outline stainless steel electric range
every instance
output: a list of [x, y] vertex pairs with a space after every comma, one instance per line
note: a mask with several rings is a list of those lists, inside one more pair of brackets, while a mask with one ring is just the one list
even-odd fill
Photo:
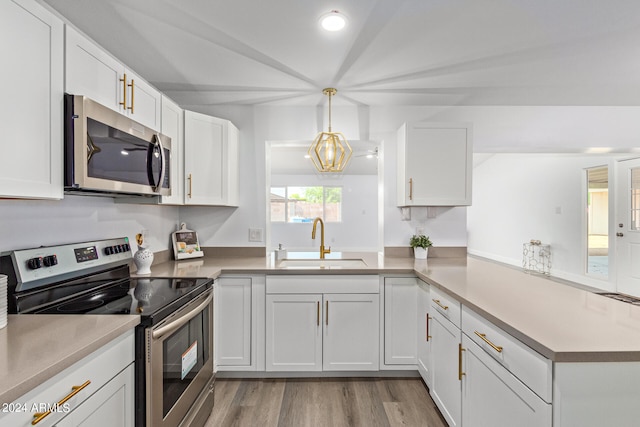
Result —
[[203, 426], [213, 407], [213, 297], [212, 280], [179, 278], [130, 278], [129, 267], [132, 258], [131, 247], [127, 237], [10, 251], [0, 256], [0, 273], [8, 275], [8, 296], [9, 312], [16, 314], [139, 314], [141, 324], [136, 328], [135, 389], [136, 426]]

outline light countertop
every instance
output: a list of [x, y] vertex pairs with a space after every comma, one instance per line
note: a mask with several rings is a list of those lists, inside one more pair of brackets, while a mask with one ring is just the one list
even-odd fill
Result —
[[[427, 260], [387, 257], [377, 253], [335, 253], [333, 257], [364, 259], [366, 265], [355, 268], [281, 268], [273, 257], [244, 257], [222, 258], [205, 257], [201, 259], [166, 262], [152, 266], [151, 277], [195, 277], [216, 278], [222, 274], [359, 274], [414, 275], [449, 294], [546, 357], [556, 362], [607, 362], [640, 361], [640, 308], [540, 276], [527, 274], [519, 269], [473, 257], [457, 258], [431, 258]], [[140, 317], [133, 315], [9, 315], [8, 326], [0, 330], [0, 402], [11, 402], [41, 383], [138, 324]]]
[[140, 318], [134, 315], [9, 315], [7, 326], [0, 330], [0, 403], [10, 403], [68, 367], [139, 324]]
[[[424, 281], [441, 289], [546, 357], [556, 362], [640, 361], [640, 307], [607, 298], [576, 286], [572, 286], [541, 276], [528, 274], [517, 268], [474, 257], [456, 258], [430, 258], [426, 260], [386, 257], [380, 253], [335, 253], [331, 257], [362, 258], [367, 266], [350, 269], [340, 268], [280, 268], [274, 257], [234, 258], [207, 258], [164, 263], [152, 267], [152, 276], [170, 277], [176, 276], [216, 278], [221, 274], [415, 274]], [[289, 259], [298, 255], [289, 254]]]

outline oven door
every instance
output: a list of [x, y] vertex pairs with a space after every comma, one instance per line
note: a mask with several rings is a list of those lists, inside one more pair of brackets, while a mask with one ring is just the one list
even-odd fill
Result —
[[146, 330], [147, 339], [146, 370], [146, 414], [147, 426], [178, 426], [187, 416], [191, 419], [196, 416], [207, 418], [213, 407], [213, 291], [209, 290], [157, 325]]

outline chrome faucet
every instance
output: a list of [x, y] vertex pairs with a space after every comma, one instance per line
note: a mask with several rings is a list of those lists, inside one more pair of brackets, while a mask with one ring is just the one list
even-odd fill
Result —
[[319, 217], [316, 217], [313, 223], [312, 235], [312, 239], [315, 239], [317, 222], [318, 223], [319, 222], [321, 226], [321, 231], [320, 254], [320, 258], [323, 259], [325, 258], [325, 254], [327, 254], [331, 253], [330, 247], [326, 249], [325, 248], [324, 243], [325, 245], [324, 232], [324, 224], [323, 220]]

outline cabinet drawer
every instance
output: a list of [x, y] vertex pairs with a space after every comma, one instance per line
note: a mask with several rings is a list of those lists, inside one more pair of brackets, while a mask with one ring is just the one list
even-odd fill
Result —
[[497, 361], [545, 401], [551, 404], [552, 394], [552, 362], [501, 329], [466, 307], [462, 307], [462, 329], [464, 333], [488, 354]]
[[431, 293], [431, 299], [430, 303], [432, 308], [439, 312], [444, 317], [453, 323], [456, 327], [460, 328], [461, 322], [461, 305], [459, 302], [436, 287], [432, 286], [430, 291]]
[[[91, 396], [134, 361], [134, 334], [131, 330], [77, 362], [10, 404], [13, 410], [9, 413], [0, 414], [0, 425], [23, 426], [30, 426], [36, 412], [44, 412], [52, 408], [52, 413], [36, 425], [40, 426], [51, 426], [76, 408]], [[91, 382], [83, 388], [63, 405], [56, 409], [54, 405], [72, 392], [72, 387], [84, 385], [87, 381]]]
[[380, 281], [379, 276], [375, 275], [277, 275], [277, 276], [266, 276], [266, 294], [273, 294], [281, 293], [292, 294], [310, 294], [333, 293], [374, 293], [376, 294], [380, 292]]

